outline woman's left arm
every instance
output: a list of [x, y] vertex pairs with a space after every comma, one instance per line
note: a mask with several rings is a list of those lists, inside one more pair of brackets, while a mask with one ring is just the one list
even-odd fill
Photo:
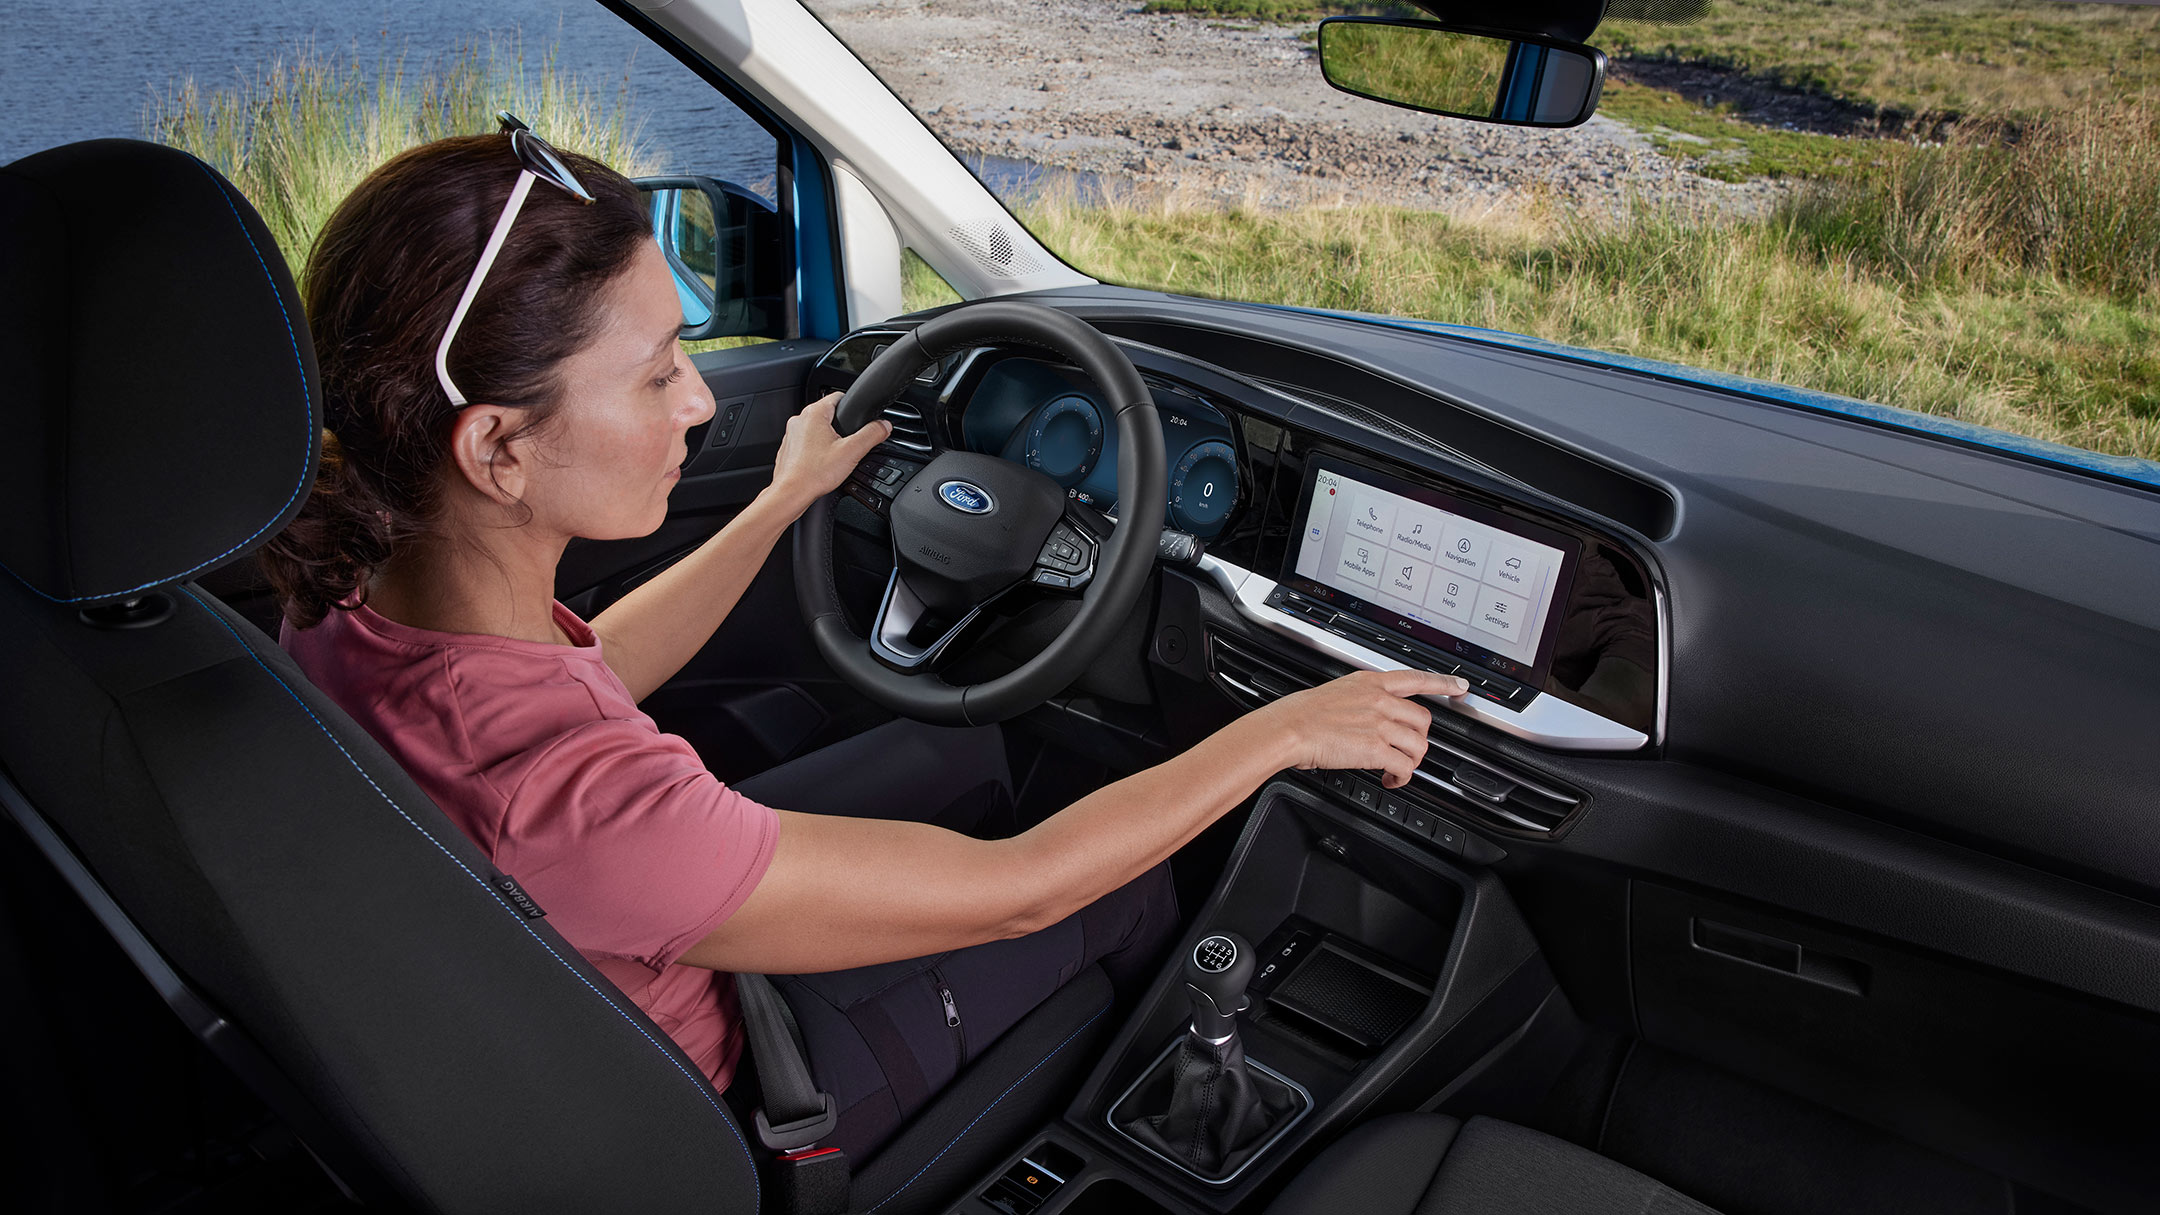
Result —
[[635, 700], [642, 700], [675, 675], [705, 644], [732, 610], [789, 526], [818, 498], [838, 487], [861, 459], [890, 433], [890, 424], [877, 419], [846, 439], [833, 431], [832, 416], [838, 397], [835, 393], [810, 404], [790, 420], [776, 461], [773, 482], [739, 515], [704, 544], [597, 615], [590, 623], [602, 642], [602, 656]]

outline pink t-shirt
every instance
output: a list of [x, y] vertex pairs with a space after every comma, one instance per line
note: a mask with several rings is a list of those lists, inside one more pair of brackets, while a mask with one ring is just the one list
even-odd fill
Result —
[[603, 660], [597, 636], [559, 601], [553, 619], [575, 646], [419, 629], [396, 623], [367, 608], [332, 612], [321, 625], [304, 631], [282, 628], [280, 642], [310, 679], [386, 748], [453, 822], [538, 902], [555, 928], [669, 1034], [720, 1089], [728, 1085], [740, 1056], [743, 1036], [732, 976], [675, 963], [742, 904], [772, 861], [777, 815], [719, 783], [686, 741], [658, 729]]

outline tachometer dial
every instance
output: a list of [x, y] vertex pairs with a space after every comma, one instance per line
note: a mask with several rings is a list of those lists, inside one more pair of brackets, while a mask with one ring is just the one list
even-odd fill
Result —
[[1100, 411], [1093, 401], [1083, 395], [1071, 394], [1054, 399], [1039, 411], [1028, 435], [1024, 458], [1025, 464], [1047, 474], [1063, 487], [1070, 488], [1082, 481], [1093, 468], [1102, 451], [1104, 426]]
[[1171, 520], [1177, 528], [1203, 537], [1212, 536], [1220, 527], [1236, 499], [1237, 475], [1235, 452], [1230, 443], [1217, 439], [1200, 442], [1189, 449], [1171, 473], [1169, 503]]

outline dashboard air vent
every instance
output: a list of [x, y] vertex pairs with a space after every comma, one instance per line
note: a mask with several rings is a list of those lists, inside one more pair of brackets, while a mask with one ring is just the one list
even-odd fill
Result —
[[924, 456], [930, 456], [934, 451], [927, 424], [920, 410], [902, 401], [896, 401], [885, 408], [883, 415], [892, 425], [893, 431], [886, 443]]
[[1220, 633], [1209, 630], [1209, 670], [1214, 683], [1236, 702], [1249, 709], [1256, 708], [1297, 691], [1314, 686], [1320, 680], [1313, 676], [1297, 672], [1289, 665], [1261, 655], [1255, 650], [1229, 640]]
[[[1465, 743], [1452, 734], [1435, 731], [1429, 737], [1429, 749], [1410, 787], [1406, 790], [1445, 808], [1445, 814], [1508, 834], [1551, 835], [1564, 826], [1581, 806], [1584, 798], [1548, 778]], [[1209, 634], [1208, 665], [1213, 682], [1241, 706], [1252, 709], [1319, 683], [1325, 678], [1211, 630]]]
[[1515, 833], [1552, 834], [1565, 824], [1583, 802], [1581, 795], [1560, 788], [1548, 778], [1531, 773], [1494, 756], [1473, 751], [1460, 744], [1437, 736], [1430, 737], [1428, 751], [1414, 782], [1448, 795], [1450, 803], [1487, 825]]

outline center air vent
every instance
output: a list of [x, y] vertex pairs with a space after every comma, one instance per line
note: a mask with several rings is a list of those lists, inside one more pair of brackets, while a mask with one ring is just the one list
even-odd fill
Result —
[[1322, 677], [1300, 671], [1292, 665], [1270, 656], [1264, 657], [1256, 649], [1230, 640], [1221, 633], [1209, 630], [1209, 670], [1215, 684], [1236, 702], [1250, 710], [1290, 694], [1316, 685]]
[[[1552, 835], [1580, 809], [1584, 798], [1548, 778], [1469, 744], [1449, 732], [1435, 730], [1429, 737], [1428, 751], [1410, 786], [1403, 790], [1440, 807], [1449, 816], [1510, 834]], [[1208, 666], [1214, 683], [1240, 705], [1253, 709], [1323, 681], [1323, 677], [1243, 642], [1209, 630]]]
[[1542, 775], [1536, 775], [1492, 755], [1473, 751], [1459, 742], [1434, 735], [1413, 783], [1446, 795], [1449, 805], [1491, 826], [1517, 833], [1554, 834], [1582, 804], [1582, 796], [1562, 789]]

